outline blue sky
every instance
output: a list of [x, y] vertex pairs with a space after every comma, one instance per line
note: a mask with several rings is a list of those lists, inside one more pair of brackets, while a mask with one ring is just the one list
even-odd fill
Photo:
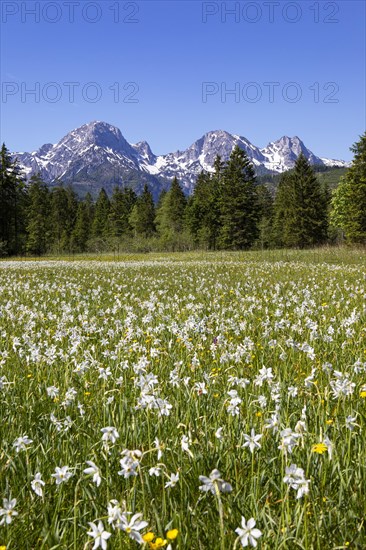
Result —
[[102, 120], [118, 126], [128, 142], [148, 141], [154, 153], [161, 154], [185, 148], [209, 130], [222, 129], [244, 136], [260, 148], [283, 135], [298, 135], [312, 151], [321, 156], [351, 160], [350, 146], [365, 129], [365, 3], [361, 1], [245, 1], [241, 2], [159, 1], [37, 1], [20, 2], [3, 0], [1, 18], [1, 138], [12, 151], [33, 151], [46, 142], [55, 143], [70, 130], [93, 120]]

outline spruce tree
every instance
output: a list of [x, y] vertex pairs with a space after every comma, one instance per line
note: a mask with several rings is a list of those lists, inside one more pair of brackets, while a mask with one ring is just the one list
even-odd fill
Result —
[[51, 196], [51, 213], [52, 241], [57, 253], [61, 253], [70, 249], [70, 242], [71, 236], [75, 223], [77, 214], [78, 204], [76, 196], [73, 190], [70, 186], [65, 188], [61, 183], [52, 189]]
[[161, 202], [161, 205], [157, 213], [156, 221], [159, 233], [164, 240], [174, 242], [183, 231], [185, 226], [185, 212], [187, 201], [182, 189], [176, 177], [174, 177], [172, 184], [168, 192], [164, 196]]
[[285, 247], [297, 246], [295, 234], [297, 221], [296, 212], [296, 202], [294, 176], [291, 172], [284, 172], [281, 176], [277, 189], [274, 203], [273, 224], [273, 241], [276, 246]]
[[0, 154], [0, 248], [5, 255], [20, 254], [25, 234], [25, 220], [26, 192], [24, 183], [17, 161], [13, 161], [9, 152], [4, 143], [2, 146]]
[[90, 218], [88, 211], [88, 206], [86, 201], [80, 201], [78, 205], [77, 214], [76, 218], [75, 225], [71, 234], [70, 241], [70, 247], [73, 252], [85, 252], [87, 248], [87, 242], [90, 236], [91, 225]]
[[210, 249], [215, 249], [220, 225], [219, 203], [220, 185], [216, 170], [213, 175], [202, 172], [198, 177], [196, 183], [192, 196], [189, 198], [186, 211], [186, 223], [193, 238], [195, 245]]
[[294, 169], [290, 172], [282, 175], [275, 200], [274, 215], [274, 232], [279, 245], [290, 247], [304, 247], [317, 245], [326, 241], [328, 225], [328, 192], [320, 183], [312, 167], [306, 157], [301, 153], [296, 161]]
[[143, 192], [137, 199], [129, 218], [129, 221], [136, 235], [142, 236], [146, 238], [151, 237], [155, 231], [155, 207], [152, 195], [146, 183]]
[[301, 153], [296, 161], [294, 170], [295, 198], [296, 225], [294, 228], [294, 240], [296, 245], [300, 247], [311, 246], [323, 243], [327, 239], [328, 217], [328, 213], [327, 194], [324, 190], [319, 182], [313, 169], [306, 157]]
[[131, 233], [132, 228], [129, 219], [130, 216], [137, 199], [136, 193], [130, 188], [121, 189], [120, 187], [115, 187], [111, 198], [110, 211], [110, 218], [111, 232], [113, 236], [118, 237]]
[[223, 171], [220, 199], [221, 228], [220, 233], [220, 244], [221, 248], [230, 249], [245, 249], [252, 246], [258, 235], [258, 230], [257, 226], [258, 218], [258, 200], [256, 188], [254, 168], [245, 151], [236, 146], [233, 150], [227, 163]]
[[95, 238], [100, 238], [104, 240], [110, 236], [110, 225], [109, 221], [110, 207], [110, 201], [103, 187], [100, 191], [98, 198], [95, 205], [93, 225], [92, 226], [92, 236]]
[[48, 186], [41, 180], [39, 173], [30, 179], [28, 193], [29, 199], [27, 213], [27, 251], [32, 254], [37, 255], [43, 254], [48, 250], [50, 243], [50, 219], [49, 215], [50, 209], [50, 200]]
[[334, 192], [332, 202], [331, 222], [334, 226], [342, 230], [347, 241], [351, 243], [366, 243], [366, 131], [360, 138], [350, 149], [354, 154], [354, 158], [351, 166], [344, 176], [342, 177], [338, 187]]
[[270, 248], [273, 244], [273, 198], [269, 190], [264, 184], [257, 185], [258, 205], [258, 214], [259, 220], [258, 225], [259, 233], [257, 245], [261, 248]]

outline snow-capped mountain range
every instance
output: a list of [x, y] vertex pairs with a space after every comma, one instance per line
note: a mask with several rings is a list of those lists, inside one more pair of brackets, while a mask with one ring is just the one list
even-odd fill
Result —
[[39, 172], [43, 180], [52, 185], [58, 180], [68, 183], [72, 183], [81, 194], [90, 189], [94, 194], [103, 186], [109, 193], [115, 185], [132, 185], [139, 193], [145, 182], [149, 184], [156, 197], [163, 188], [168, 188], [173, 176], [177, 177], [187, 194], [192, 192], [198, 174], [203, 170], [212, 171], [215, 158], [219, 154], [224, 162], [228, 159], [233, 148], [237, 145], [245, 151], [252, 160], [258, 175], [269, 173], [280, 173], [293, 167], [301, 151], [309, 159], [310, 163], [328, 166], [348, 166], [345, 161], [322, 158], [312, 153], [297, 136], [292, 138], [285, 136], [261, 149], [249, 142], [245, 137], [234, 135], [222, 130], [210, 131], [185, 150], [158, 156], [153, 154], [148, 143], [144, 141], [130, 145], [117, 127], [104, 122], [94, 121], [70, 132], [56, 144], [46, 144], [33, 153], [14, 153], [27, 178]]

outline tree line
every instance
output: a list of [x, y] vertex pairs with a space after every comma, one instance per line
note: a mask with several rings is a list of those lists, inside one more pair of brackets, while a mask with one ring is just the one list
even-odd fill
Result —
[[253, 165], [244, 151], [236, 147], [226, 163], [217, 156], [212, 173], [203, 172], [198, 176], [193, 194], [187, 198], [177, 179], [173, 179], [170, 189], [162, 192], [156, 204], [147, 184], [138, 197], [132, 188], [115, 187], [111, 198], [102, 188], [95, 202], [89, 193], [81, 201], [71, 186], [65, 186], [60, 182], [51, 188], [37, 174], [26, 183], [16, 161], [12, 158], [4, 143], [1, 150], [0, 181], [0, 254], [4, 256], [26, 254], [34, 255], [107, 251], [118, 247], [122, 250], [160, 250], [219, 249], [232, 250], [279, 247], [309, 247], [342, 240], [352, 243], [366, 243], [366, 132], [351, 149], [355, 155], [353, 163], [332, 194], [317, 178], [313, 168], [301, 153], [293, 170], [283, 173], [274, 197], [265, 185], [257, 183]]

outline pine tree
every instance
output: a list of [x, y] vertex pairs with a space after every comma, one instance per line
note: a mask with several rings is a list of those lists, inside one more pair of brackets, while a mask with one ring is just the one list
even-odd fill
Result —
[[113, 236], [118, 237], [128, 234], [133, 230], [129, 221], [130, 216], [137, 199], [136, 193], [130, 188], [126, 188], [122, 189], [118, 187], [115, 187], [112, 195], [110, 209], [110, 218], [111, 232]]
[[278, 243], [283, 246], [300, 248], [317, 245], [326, 241], [328, 225], [328, 192], [319, 182], [312, 167], [306, 157], [301, 153], [296, 161], [294, 170], [282, 176], [275, 201], [274, 228]]
[[85, 252], [87, 248], [87, 242], [90, 235], [91, 226], [88, 211], [87, 203], [84, 201], [80, 201], [78, 205], [76, 220], [75, 225], [71, 234], [70, 241], [70, 247], [73, 252]]
[[72, 188], [69, 186], [65, 188], [62, 184], [60, 184], [53, 188], [51, 195], [51, 212], [50, 216], [51, 220], [52, 234], [51, 238], [58, 254], [60, 252], [70, 250], [70, 243], [71, 235], [75, 225], [78, 207], [77, 198]]
[[333, 193], [331, 219], [333, 225], [343, 231], [348, 242], [353, 243], [366, 243], [366, 131], [355, 144], [350, 149], [354, 154], [354, 159], [351, 166], [344, 176], [342, 177], [338, 187]]
[[0, 154], [0, 247], [3, 253], [10, 255], [20, 253], [24, 239], [25, 233], [25, 220], [26, 192], [24, 184], [17, 161], [12, 161], [11, 156], [4, 143], [2, 146]]
[[100, 192], [97, 200], [95, 205], [93, 225], [92, 226], [92, 237], [97, 238], [107, 239], [110, 235], [110, 225], [109, 221], [110, 207], [110, 202], [106, 193], [103, 187]]
[[189, 198], [186, 211], [186, 223], [193, 238], [195, 245], [210, 249], [215, 249], [220, 226], [219, 200], [220, 192], [220, 183], [217, 170], [215, 174], [211, 175], [203, 172], [198, 176], [192, 196]]
[[129, 218], [129, 221], [136, 235], [142, 236], [146, 238], [151, 237], [155, 231], [155, 207], [152, 195], [146, 183], [143, 192], [137, 199]]
[[32, 254], [39, 255], [44, 254], [50, 246], [50, 220], [49, 216], [50, 208], [50, 200], [48, 186], [43, 182], [38, 174], [33, 176], [30, 180], [28, 192], [29, 200], [27, 214], [27, 231], [28, 235], [27, 242], [27, 251]]
[[273, 239], [275, 246], [288, 247], [296, 246], [295, 233], [297, 221], [296, 214], [296, 202], [294, 177], [292, 173], [288, 172], [284, 172], [281, 176], [278, 186], [274, 202]]
[[258, 215], [259, 219], [258, 226], [259, 232], [258, 243], [257, 243], [260, 248], [270, 248], [273, 244], [273, 198], [267, 187], [263, 184], [257, 186], [258, 206]]
[[164, 196], [161, 202], [161, 205], [157, 213], [156, 222], [159, 233], [166, 242], [172, 243], [179, 239], [179, 235], [181, 235], [185, 226], [185, 210], [187, 201], [182, 189], [176, 177], [174, 177], [172, 184], [168, 192]]
[[258, 230], [257, 226], [258, 218], [258, 211], [256, 186], [254, 169], [247, 155], [243, 150], [236, 146], [233, 150], [223, 172], [221, 189], [220, 204], [221, 221], [222, 225], [220, 233], [220, 247], [228, 249], [245, 249], [252, 246], [258, 235]]

